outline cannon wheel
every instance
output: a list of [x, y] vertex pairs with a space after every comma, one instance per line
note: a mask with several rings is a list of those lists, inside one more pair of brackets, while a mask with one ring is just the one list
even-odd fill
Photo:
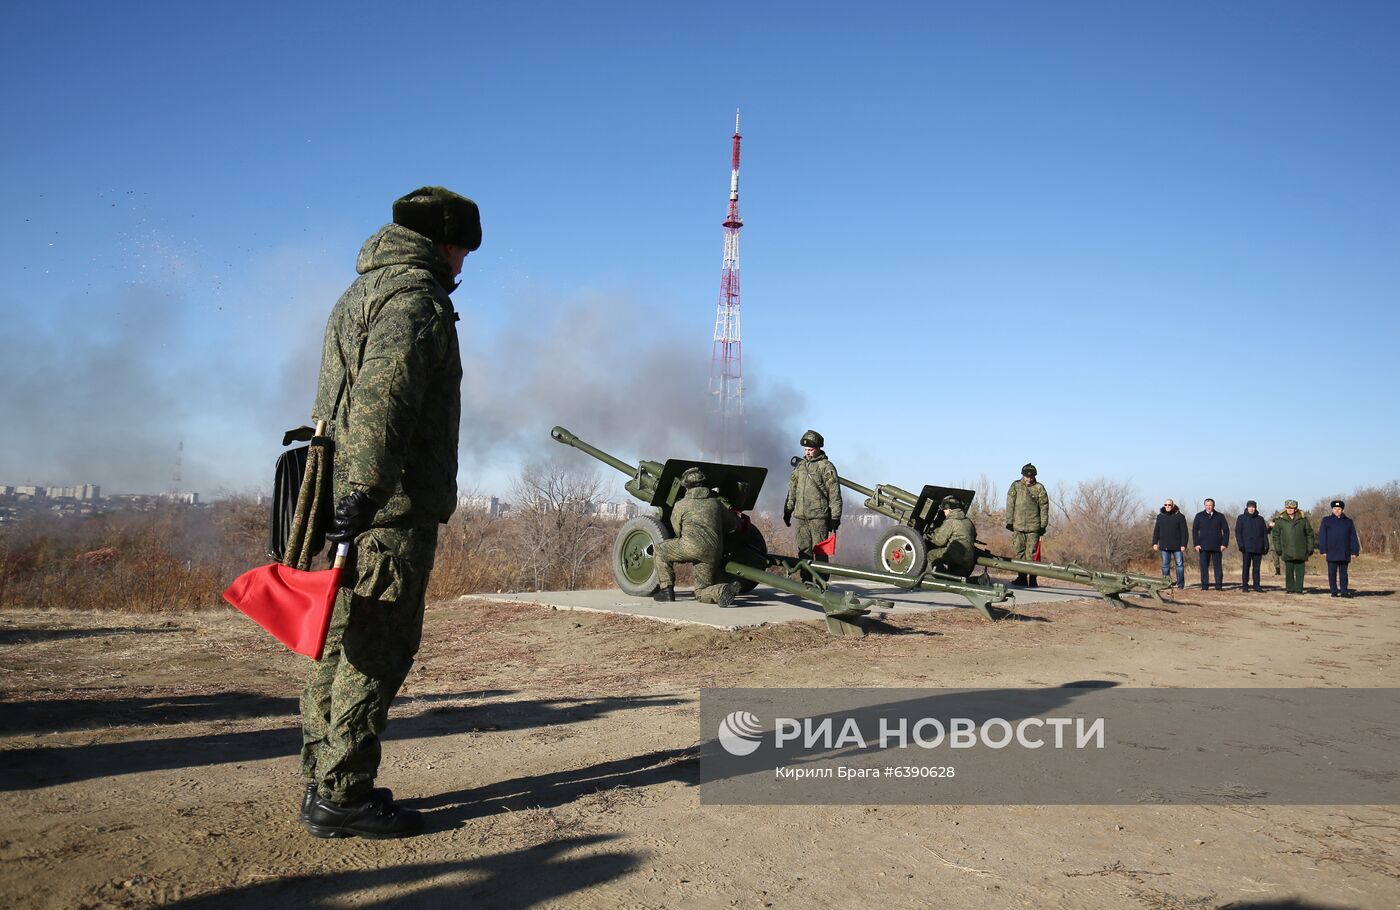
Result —
[[648, 516], [637, 516], [624, 523], [614, 541], [612, 551], [612, 568], [616, 583], [623, 592], [631, 596], [646, 597], [654, 593], [658, 587], [658, 576], [655, 559], [655, 542], [673, 537], [661, 520]]
[[[766, 542], [760, 530], [754, 524], [749, 524], [731, 558], [753, 568], [764, 570], [768, 568]], [[757, 582], [747, 579], [736, 579], [740, 593], [749, 593], [759, 586]]]
[[927, 555], [927, 544], [923, 535], [907, 526], [899, 525], [886, 532], [879, 545], [878, 561], [883, 570], [898, 575], [913, 575], [923, 570]]

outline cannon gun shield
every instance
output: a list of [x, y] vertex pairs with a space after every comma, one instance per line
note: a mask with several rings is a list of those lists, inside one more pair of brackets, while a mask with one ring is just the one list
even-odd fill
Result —
[[741, 512], [751, 510], [756, 504], [768, 471], [766, 467], [735, 465], [680, 459], [668, 459], [664, 464], [656, 481], [655, 490], [649, 505], [665, 508], [672, 506], [683, 494], [680, 482], [681, 475], [691, 467], [699, 468], [705, 475], [708, 484], [729, 507]]

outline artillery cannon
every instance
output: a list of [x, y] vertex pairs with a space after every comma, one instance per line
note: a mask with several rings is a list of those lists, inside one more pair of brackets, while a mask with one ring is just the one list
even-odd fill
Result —
[[[899, 575], [915, 575], [924, 569], [931, 534], [944, 517], [938, 506], [945, 497], [952, 496], [964, 510], [969, 510], [975, 494], [969, 490], [927, 485], [917, 494], [890, 484], [880, 484], [873, 489], [840, 477], [841, 485], [867, 497], [865, 507], [899, 523], [882, 537], [878, 550], [878, 563], [888, 572]], [[1162, 591], [1170, 587], [1171, 579], [1123, 572], [1113, 572], [1088, 568], [1073, 564], [1063, 565], [1002, 557], [980, 548], [976, 564], [984, 567], [1078, 583], [1091, 587], [1110, 603], [1122, 607], [1121, 595], [1140, 587], [1157, 600], [1162, 601]]]
[[[550, 435], [558, 442], [578, 449], [631, 478], [623, 485], [631, 496], [661, 511], [660, 518], [640, 515], [622, 524], [612, 546], [612, 567], [618, 587], [631, 596], [648, 597], [658, 588], [654, 551], [656, 541], [672, 537], [669, 526], [671, 511], [684, 493], [679, 476], [689, 467], [700, 467], [722, 502], [739, 516], [738, 530], [726, 537], [721, 569], [738, 580], [745, 593], [762, 584], [821, 605], [828, 618], [828, 630], [844, 634], [852, 621], [875, 610], [891, 610], [895, 605], [888, 601], [855, 597], [854, 593], [831, 591], [828, 576], [834, 575], [878, 581], [904, 588], [921, 587], [961, 594], [992, 619], [990, 605], [1008, 599], [1005, 586], [980, 587], [949, 579], [916, 578], [769, 554], [763, 536], [744, 514], [755, 506], [768, 469], [670, 458], [667, 462], [643, 461], [633, 466], [585, 442], [566, 429], [555, 426]], [[801, 574], [812, 580], [806, 583], [790, 576]], [[781, 569], [785, 574], [778, 574], [768, 569]]]

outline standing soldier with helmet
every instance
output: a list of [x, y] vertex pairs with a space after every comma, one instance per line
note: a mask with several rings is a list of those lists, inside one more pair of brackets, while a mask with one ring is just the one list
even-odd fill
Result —
[[814, 546], [839, 529], [842, 515], [842, 499], [837, 471], [823, 451], [824, 439], [816, 430], [808, 430], [801, 436], [800, 443], [804, 450], [803, 460], [792, 471], [783, 517], [785, 524], [791, 527], [794, 517], [797, 521], [795, 532], [799, 558], [827, 562], [828, 558], [824, 554], [814, 552]]
[[[1046, 532], [1050, 517], [1049, 498], [1044, 486], [1037, 481], [1037, 470], [1034, 464], [1028, 463], [1022, 467], [1021, 479], [1012, 484], [1008, 490], [1006, 504], [1006, 529], [1013, 532], [1013, 549], [1015, 558], [1029, 561], [1034, 560], [1039, 540]], [[1023, 573], [1017, 575], [1013, 583], [1037, 588], [1036, 576]]]
[[698, 467], [690, 467], [683, 472], [680, 479], [686, 493], [672, 509], [671, 524], [676, 537], [659, 541], [655, 544], [655, 559], [660, 587], [652, 599], [663, 602], [675, 602], [673, 562], [694, 563], [695, 600], [726, 608], [732, 606], [737, 590], [737, 583], [716, 583], [722, 576], [722, 559], [724, 534], [735, 530], [736, 523], [733, 514], [714, 495], [703, 472]]

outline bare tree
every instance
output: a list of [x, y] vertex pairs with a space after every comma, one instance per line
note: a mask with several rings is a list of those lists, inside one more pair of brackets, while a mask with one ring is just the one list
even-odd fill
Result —
[[1057, 536], [1056, 543], [1069, 559], [1097, 568], [1121, 570], [1143, 549], [1146, 510], [1132, 484], [1099, 478], [1079, 483], [1068, 496], [1057, 489], [1057, 507], [1062, 515], [1064, 532]]
[[523, 468], [512, 489], [515, 552], [521, 569], [539, 591], [547, 584], [561, 583], [568, 589], [575, 588], [592, 560], [607, 543], [607, 528], [595, 513], [600, 497], [601, 484], [595, 471], [565, 467], [557, 462], [531, 462]]
[[1003, 511], [1001, 498], [997, 487], [986, 473], [982, 473], [979, 477], [975, 487], [975, 503], [974, 508], [977, 517], [973, 520], [994, 520], [999, 522], [1002, 518]]

